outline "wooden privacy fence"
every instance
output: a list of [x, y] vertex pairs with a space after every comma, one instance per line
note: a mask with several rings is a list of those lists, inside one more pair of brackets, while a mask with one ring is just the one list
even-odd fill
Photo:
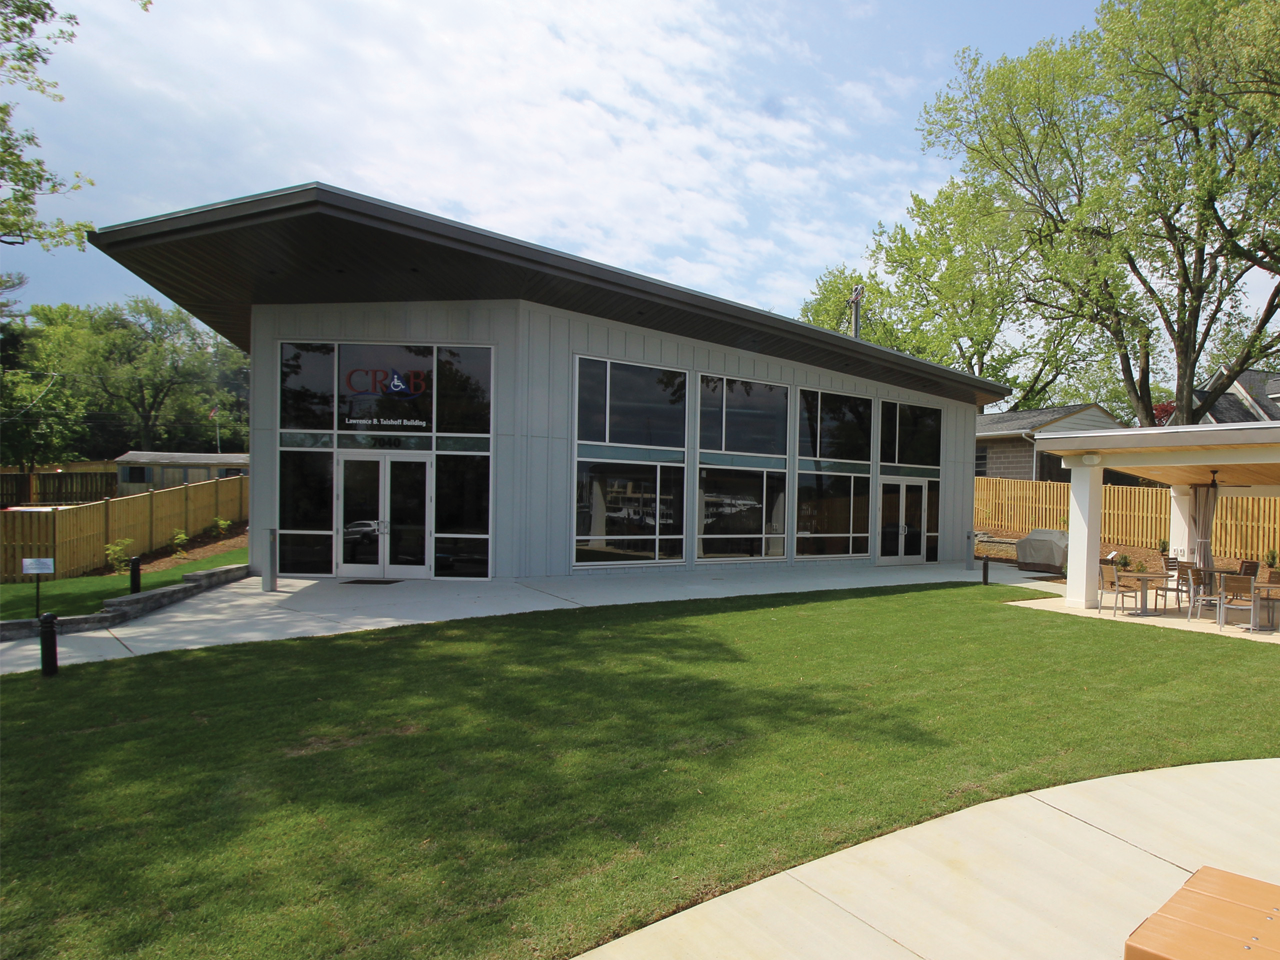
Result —
[[[1070, 484], [980, 477], [975, 478], [974, 530], [999, 531], [1020, 537], [1035, 529], [1068, 529]], [[1169, 536], [1170, 492], [1167, 488], [1107, 486], [1103, 487], [1101, 539], [1105, 542], [1154, 549]], [[1214, 556], [1262, 561], [1267, 550], [1280, 550], [1280, 498], [1220, 497], [1216, 507], [1212, 546]]]
[[12, 473], [0, 475], [0, 506], [39, 503], [82, 503], [115, 496], [117, 492], [118, 473], [111, 472], [34, 473], [30, 474]]
[[39, 510], [13, 510], [0, 512], [0, 582], [27, 582], [35, 579], [21, 574], [21, 558], [52, 557], [55, 561], [55, 580], [78, 576], [106, 565], [105, 546], [123, 538], [133, 540], [127, 551], [134, 555], [150, 552], [169, 542], [175, 530], [182, 530], [191, 536], [214, 525], [215, 517], [235, 522], [248, 519], [248, 475], [218, 479], [87, 504]]

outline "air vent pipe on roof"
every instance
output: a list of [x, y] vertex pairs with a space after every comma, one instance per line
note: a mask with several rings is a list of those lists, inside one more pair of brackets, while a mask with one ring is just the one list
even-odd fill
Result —
[[861, 307], [865, 293], [865, 289], [863, 285], [859, 284], [854, 287], [851, 297], [846, 301], [851, 311], [851, 336], [855, 338], [860, 338], [860, 321]]

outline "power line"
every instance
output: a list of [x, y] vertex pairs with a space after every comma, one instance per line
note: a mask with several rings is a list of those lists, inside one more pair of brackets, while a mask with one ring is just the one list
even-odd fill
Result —
[[48, 392], [56, 381], [57, 376], [55, 373], [40, 395], [16, 415], [1, 421], [0, 424], [15, 421], [39, 402]]

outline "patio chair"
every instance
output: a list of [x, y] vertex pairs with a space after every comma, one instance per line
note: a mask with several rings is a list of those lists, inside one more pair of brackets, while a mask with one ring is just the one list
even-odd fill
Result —
[[1271, 586], [1280, 586], [1280, 569], [1269, 568], [1265, 576], [1260, 576], [1255, 579], [1255, 593], [1259, 608], [1265, 607], [1268, 612], [1268, 629], [1276, 629], [1276, 603], [1280, 600], [1279, 591], [1268, 590], [1264, 592], [1256, 588], [1266, 585]]
[[1220, 631], [1227, 622], [1230, 609], [1248, 609], [1250, 613], [1250, 627], [1254, 626], [1256, 609], [1255, 577], [1225, 574], [1219, 578], [1218, 613], [1218, 626]]
[[1238, 573], [1241, 576], [1256, 578], [1258, 574], [1260, 565], [1258, 561], [1241, 561]]
[[1204, 570], [1193, 567], [1187, 571], [1189, 590], [1189, 606], [1187, 618], [1189, 621], [1194, 612], [1198, 621], [1201, 617], [1204, 606], [1216, 608], [1218, 604], [1218, 597], [1209, 592], [1209, 576]]
[[1180, 613], [1183, 594], [1188, 592], [1184, 570], [1191, 566], [1173, 557], [1164, 557], [1164, 571], [1175, 574], [1173, 580], [1169, 582], [1156, 584], [1155, 588], [1156, 604], [1162, 596], [1164, 600], [1164, 609], [1167, 613], [1168, 596], [1171, 592], [1174, 596]]
[[1117, 568], [1113, 565], [1108, 564], [1099, 566], [1102, 593], [1110, 592], [1114, 593], [1113, 606], [1113, 618], [1117, 613], [1117, 604], [1123, 609], [1123, 597], [1132, 596], [1136, 610], [1138, 606], [1138, 588], [1134, 586], [1123, 584], [1119, 577]]

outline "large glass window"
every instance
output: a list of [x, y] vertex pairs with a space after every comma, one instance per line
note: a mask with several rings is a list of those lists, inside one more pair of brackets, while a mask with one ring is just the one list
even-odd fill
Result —
[[[333, 570], [332, 544], [333, 466], [332, 454], [323, 452], [281, 451], [279, 455], [279, 572], [283, 574], [331, 574]], [[323, 534], [305, 534], [300, 531], [323, 531]]]
[[435, 571], [437, 577], [488, 577], [490, 511], [490, 457], [481, 455], [441, 455], [436, 456]]
[[799, 409], [799, 456], [803, 458], [821, 458], [848, 461], [869, 462], [871, 458], [872, 403], [871, 399], [817, 391], [801, 390]]
[[781, 385], [703, 375], [701, 379], [700, 430], [700, 446], [702, 450], [734, 452], [781, 456], [786, 455], [788, 387]]
[[736, 559], [784, 557], [786, 525], [786, 475], [782, 471], [699, 468], [698, 559]]
[[319, 430], [330, 431], [334, 429], [334, 344], [282, 343], [281, 351], [280, 429]]
[[437, 420], [436, 429], [437, 433], [486, 434], [490, 432], [491, 400], [491, 350], [483, 347], [439, 347], [437, 351]]
[[941, 461], [941, 409], [886, 401], [882, 403], [881, 428], [881, 463], [938, 467]]
[[804, 389], [800, 390], [798, 450], [796, 556], [864, 556], [870, 554], [870, 478], [872, 403], [871, 399]]
[[864, 556], [869, 554], [870, 480], [865, 476], [853, 476], [834, 473], [799, 473], [797, 479], [797, 521], [796, 556]]
[[577, 468], [576, 493], [577, 498], [575, 563], [590, 563], [683, 560], [684, 496], [684, 466], [611, 462], [580, 461]]
[[410, 433], [430, 433], [433, 429], [433, 372], [434, 348], [430, 346], [373, 344], [342, 344], [339, 348], [338, 381], [338, 429], [348, 431]]
[[685, 447], [685, 416], [686, 374], [680, 371], [609, 361], [580, 358], [578, 386], [578, 440], [640, 446], [678, 448]]
[[279, 457], [279, 528], [283, 530], [306, 531], [333, 531], [333, 455], [325, 452], [281, 451]]
[[[435, 550], [435, 576], [482, 577], [489, 576], [489, 459], [492, 412], [492, 349], [488, 347], [380, 344], [286, 343], [281, 345], [279, 514], [281, 573], [333, 573], [335, 564], [422, 566]], [[427, 459], [372, 457], [367, 463], [345, 451], [436, 451], [434, 474]], [[335, 450], [345, 464], [341, 516], [334, 517]], [[385, 481], [359, 474], [376, 468]], [[335, 523], [342, 527], [342, 538], [334, 544]], [[429, 538], [428, 514], [434, 517], [435, 529]]]

